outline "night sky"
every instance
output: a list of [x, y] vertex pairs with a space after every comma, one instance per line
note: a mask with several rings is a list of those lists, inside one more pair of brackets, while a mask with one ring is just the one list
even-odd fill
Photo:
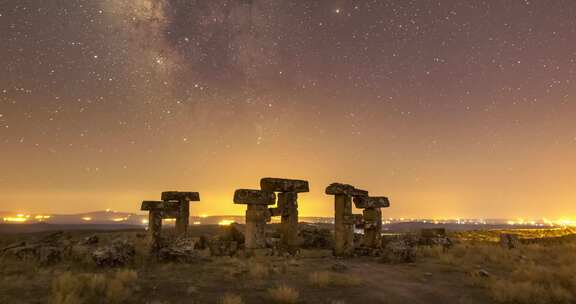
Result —
[[136, 212], [143, 199], [159, 199], [161, 190], [200, 191], [202, 202], [193, 205], [192, 214], [242, 214], [245, 206], [233, 206], [232, 195], [235, 188], [258, 188], [260, 178], [268, 176], [309, 179], [312, 192], [300, 195], [300, 215], [332, 215], [332, 199], [322, 192], [331, 181], [347, 182], [376, 194], [390, 196], [392, 207], [384, 211], [384, 217], [576, 217], [576, 1], [496, 0], [385, 0], [375, 1], [229, 0], [0, 0], [0, 210], [34, 212], [72, 212], [111, 209]]

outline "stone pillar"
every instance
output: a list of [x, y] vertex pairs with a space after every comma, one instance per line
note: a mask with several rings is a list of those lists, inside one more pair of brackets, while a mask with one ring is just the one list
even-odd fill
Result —
[[271, 216], [281, 216], [281, 222], [280, 226], [281, 238], [280, 242], [282, 249], [291, 254], [295, 254], [298, 249], [298, 205], [297, 203], [298, 193], [309, 192], [309, 186], [308, 181], [300, 180], [277, 178], [262, 178], [260, 182], [261, 189], [265, 191], [278, 192], [278, 207], [269, 209]]
[[159, 201], [143, 201], [141, 206], [141, 210], [149, 212], [148, 221], [148, 228], [149, 236], [150, 248], [152, 252], [156, 252], [160, 248], [161, 244], [161, 234], [163, 211], [163, 202]]
[[184, 200], [180, 200], [179, 203], [179, 213], [176, 219], [175, 227], [176, 229], [176, 233], [179, 235], [183, 235], [187, 233], [189, 225], [189, 221], [190, 213], [189, 211], [190, 205], [189, 201]]
[[364, 226], [364, 231], [363, 246], [371, 248], [375, 248], [379, 247], [381, 243], [382, 221], [382, 214], [380, 208], [367, 208], [363, 210]]
[[258, 205], [248, 205], [246, 212], [245, 239], [245, 248], [249, 250], [252, 249], [259, 249], [266, 248], [265, 230], [266, 226], [267, 215], [268, 211], [266, 206]]
[[281, 211], [281, 246], [290, 253], [296, 253], [298, 245], [297, 243], [298, 237], [298, 224], [297, 193], [293, 192], [283, 192], [278, 194], [278, 204]]
[[266, 224], [270, 217], [270, 216], [267, 206], [275, 203], [276, 196], [273, 192], [257, 190], [243, 189], [239, 189], [235, 191], [234, 198], [234, 204], [248, 204], [246, 214], [245, 237], [245, 248], [248, 250], [253, 250], [266, 248], [265, 230]]
[[329, 195], [334, 195], [335, 199], [334, 203], [335, 209], [335, 216], [334, 220], [335, 224], [334, 231], [335, 241], [334, 254], [337, 256], [348, 256], [352, 254], [354, 250], [354, 233], [355, 217], [352, 213], [352, 197], [363, 196], [368, 196], [368, 191], [357, 189], [350, 185], [337, 183], [333, 183], [326, 188], [325, 193]]
[[149, 229], [151, 251], [155, 252], [160, 249], [161, 245], [161, 237], [162, 219], [161, 210], [151, 210], [149, 213], [148, 229]]
[[391, 206], [387, 197], [377, 197], [359, 196], [354, 198], [354, 203], [357, 208], [363, 209], [364, 230], [364, 234], [362, 242], [362, 246], [375, 249], [379, 248], [381, 245], [382, 217], [381, 208], [385, 208]]
[[187, 233], [189, 225], [190, 209], [190, 201], [199, 201], [200, 197], [198, 192], [188, 192], [170, 191], [162, 192], [161, 197], [162, 201], [166, 202], [166, 206], [174, 207], [175, 210], [170, 210], [170, 213], [174, 213], [176, 220], [175, 226], [177, 235], [184, 235]]
[[352, 211], [352, 202], [350, 196], [343, 194], [335, 195], [335, 231], [334, 229], [335, 243], [334, 254], [337, 256], [346, 256], [352, 254], [354, 247], [354, 225]]

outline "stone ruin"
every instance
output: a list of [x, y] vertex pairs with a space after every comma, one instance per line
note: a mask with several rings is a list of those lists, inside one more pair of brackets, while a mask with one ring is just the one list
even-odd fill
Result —
[[363, 209], [363, 213], [364, 235], [362, 241], [362, 246], [369, 248], [376, 249], [380, 247], [382, 242], [381, 238], [382, 228], [382, 215], [381, 208], [386, 208], [390, 206], [389, 199], [385, 197], [356, 196], [354, 199], [354, 203], [357, 208]]
[[334, 252], [335, 256], [348, 256], [353, 254], [354, 248], [354, 229], [356, 221], [356, 218], [352, 212], [352, 197], [368, 197], [368, 191], [357, 189], [350, 185], [338, 183], [333, 183], [326, 188], [325, 193], [329, 195], [334, 195], [335, 199], [335, 216], [334, 220], [335, 224], [334, 235], [335, 239]]
[[245, 225], [245, 248], [248, 250], [254, 250], [266, 248], [265, 228], [266, 222], [270, 221], [270, 213], [267, 205], [275, 205], [276, 197], [274, 192], [259, 190], [239, 189], [235, 191], [233, 202], [236, 204], [245, 204], [247, 205]]
[[161, 237], [162, 219], [176, 219], [176, 234], [180, 236], [185, 235], [188, 229], [190, 213], [189, 211], [190, 201], [200, 201], [200, 197], [198, 192], [188, 192], [169, 191], [161, 193], [161, 201], [142, 201], [141, 210], [149, 212], [149, 223], [148, 221], [149, 232], [151, 239], [151, 247], [152, 251], [158, 251], [161, 247]]
[[[274, 178], [261, 178], [260, 185], [261, 190], [241, 189], [235, 191], [234, 198], [234, 204], [244, 204], [248, 205], [246, 213], [246, 239], [245, 248], [249, 250], [254, 250], [266, 248], [265, 228], [266, 222], [270, 222], [272, 217], [281, 216], [280, 229], [280, 247], [287, 252], [293, 254], [297, 251], [298, 243], [298, 205], [297, 203], [298, 193], [309, 192], [309, 186], [307, 181], [301, 180]], [[267, 206], [277, 204], [277, 207], [268, 208]]]
[[[355, 188], [354, 186], [338, 183], [333, 183], [326, 188], [325, 192], [326, 194], [335, 196], [335, 239], [334, 254], [337, 256], [348, 256], [352, 255], [355, 249], [354, 240], [354, 227], [360, 224], [364, 229], [364, 234], [361, 241], [361, 246], [368, 249], [377, 249], [381, 248], [382, 217], [381, 208], [386, 208], [390, 206], [389, 198], [385, 197], [373, 197], [369, 196], [368, 191]], [[363, 215], [352, 214], [352, 200], [356, 208], [363, 209]]]

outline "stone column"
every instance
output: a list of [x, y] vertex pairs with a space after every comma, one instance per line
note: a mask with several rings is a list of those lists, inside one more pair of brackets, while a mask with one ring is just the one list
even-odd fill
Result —
[[189, 221], [190, 213], [189, 211], [190, 205], [189, 201], [185, 200], [180, 200], [179, 203], [179, 213], [176, 219], [175, 227], [176, 229], [176, 233], [179, 235], [185, 235], [187, 232], [189, 225]]
[[150, 241], [150, 247], [152, 252], [156, 252], [160, 248], [161, 244], [161, 239], [162, 217], [163, 212], [162, 210], [163, 206], [163, 202], [159, 201], [143, 201], [141, 206], [141, 210], [149, 212], [148, 223], [148, 229]]
[[363, 246], [371, 248], [377, 248], [381, 243], [382, 217], [380, 208], [368, 208], [363, 210], [364, 226], [364, 231]]
[[350, 185], [337, 183], [333, 183], [326, 188], [325, 193], [329, 195], [334, 195], [335, 199], [334, 203], [335, 209], [335, 216], [334, 220], [335, 222], [334, 233], [335, 241], [334, 254], [337, 256], [348, 256], [352, 254], [354, 250], [354, 230], [355, 218], [352, 212], [352, 197], [361, 196], [368, 196], [368, 192], [363, 190], [357, 189]]
[[391, 206], [387, 197], [374, 197], [360, 196], [354, 198], [354, 203], [357, 208], [363, 209], [364, 225], [364, 234], [362, 244], [365, 247], [377, 249], [381, 246], [382, 218], [381, 208], [385, 208]]
[[170, 191], [166, 191], [161, 193], [161, 199], [172, 207], [173, 204], [176, 204], [175, 209], [175, 213], [176, 223], [175, 223], [177, 235], [186, 235], [189, 226], [190, 208], [190, 201], [199, 201], [200, 197], [198, 192], [188, 192]]
[[150, 242], [152, 251], [157, 251], [161, 246], [161, 235], [162, 221], [161, 210], [151, 210], [149, 213], [149, 220], [148, 225], [149, 233], [151, 238]]
[[337, 256], [344, 256], [349, 255], [353, 252], [354, 246], [354, 227], [352, 211], [352, 202], [350, 196], [343, 194], [335, 195], [335, 231], [334, 229], [335, 243], [334, 254]]
[[269, 209], [272, 216], [279, 215], [281, 216], [281, 226], [280, 230], [281, 234], [281, 247], [289, 253], [294, 255], [298, 249], [298, 205], [297, 203], [298, 193], [309, 192], [309, 186], [308, 181], [300, 180], [277, 178], [261, 178], [260, 185], [262, 190], [274, 192], [279, 192], [278, 197], [278, 207]]
[[283, 192], [278, 194], [278, 204], [281, 211], [281, 246], [290, 253], [295, 253], [298, 246], [297, 242], [298, 238], [298, 224], [297, 193], [293, 192]]
[[273, 192], [257, 190], [243, 189], [239, 189], [235, 191], [233, 202], [236, 204], [248, 204], [246, 214], [245, 237], [245, 248], [248, 250], [253, 250], [266, 248], [265, 229], [266, 223], [269, 219], [269, 212], [267, 206], [274, 204], [276, 197]]

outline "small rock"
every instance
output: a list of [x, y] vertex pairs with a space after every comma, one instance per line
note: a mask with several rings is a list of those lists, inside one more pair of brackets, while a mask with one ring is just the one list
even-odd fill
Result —
[[87, 237], [80, 243], [83, 245], [93, 245], [98, 243], [99, 241], [99, 237], [96, 235], [92, 235]]

